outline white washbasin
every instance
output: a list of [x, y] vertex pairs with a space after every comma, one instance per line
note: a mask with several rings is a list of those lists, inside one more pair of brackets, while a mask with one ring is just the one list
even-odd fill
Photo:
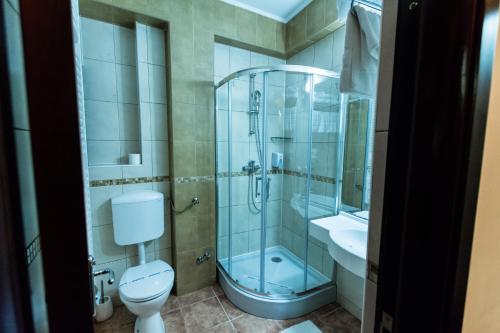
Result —
[[367, 235], [368, 230], [368, 226], [366, 222], [350, 215], [341, 213], [340, 215], [313, 220], [311, 220], [310, 227], [310, 235], [314, 237], [328, 245], [328, 250], [333, 259], [345, 268], [358, 276], [365, 278], [366, 274]]

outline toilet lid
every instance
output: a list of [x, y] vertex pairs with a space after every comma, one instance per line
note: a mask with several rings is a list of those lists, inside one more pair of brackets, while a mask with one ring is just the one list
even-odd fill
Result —
[[120, 280], [119, 287], [120, 294], [128, 300], [136, 302], [144, 301], [155, 298], [163, 293], [173, 286], [174, 272], [171, 266], [160, 260], [155, 261], [127, 269]]

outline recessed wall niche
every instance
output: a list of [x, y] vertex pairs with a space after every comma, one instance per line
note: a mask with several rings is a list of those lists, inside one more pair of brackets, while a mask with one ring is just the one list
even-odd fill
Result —
[[81, 29], [83, 64], [84, 103], [88, 157], [89, 167], [144, 165], [151, 157], [151, 140], [167, 140], [166, 131], [156, 131], [156, 124], [166, 129], [167, 101], [165, 43], [165, 34], [163, 29], [131, 19], [114, 19], [106, 20], [101, 17], [85, 17], [81, 16]]

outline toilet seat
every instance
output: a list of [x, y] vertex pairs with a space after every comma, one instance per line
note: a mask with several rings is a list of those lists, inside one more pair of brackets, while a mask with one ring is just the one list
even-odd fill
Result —
[[135, 266], [127, 269], [120, 280], [119, 287], [120, 296], [130, 302], [139, 303], [148, 301], [159, 297], [167, 292], [170, 292], [173, 285], [174, 277], [174, 272], [171, 266], [161, 260], [157, 260], [139, 266]]

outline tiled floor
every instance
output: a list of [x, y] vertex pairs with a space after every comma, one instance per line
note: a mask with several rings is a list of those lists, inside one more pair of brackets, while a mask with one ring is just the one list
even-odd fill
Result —
[[[218, 285], [212, 287], [208, 287], [180, 297], [171, 295], [163, 309], [162, 314], [167, 332], [172, 333], [184, 332], [188, 333], [201, 332], [211, 332], [224, 333], [229, 332], [252, 333], [273, 333], [307, 320], [312, 320], [324, 333], [355, 333], [360, 332], [360, 321], [353, 316], [336, 303], [329, 304], [308, 315], [298, 318], [287, 320], [273, 320], [256, 317], [239, 310], [226, 297]], [[116, 307], [113, 317], [107, 321], [96, 325], [96, 333], [133, 333], [134, 322], [135, 318], [124, 306]]]

